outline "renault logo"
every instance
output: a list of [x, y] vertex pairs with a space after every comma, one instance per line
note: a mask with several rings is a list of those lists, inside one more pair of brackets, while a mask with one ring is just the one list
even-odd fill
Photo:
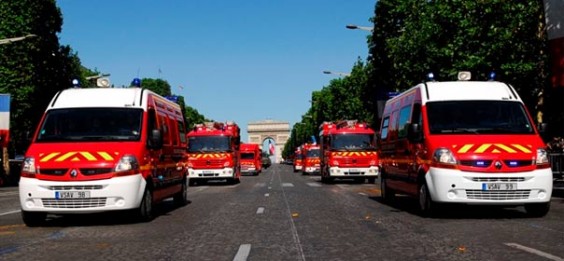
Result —
[[211, 163], [208, 159], [206, 162], [207, 165], [210, 165]]
[[494, 164], [495, 168], [499, 170], [500, 169], [502, 168], [502, 163], [500, 161], [496, 161]]
[[74, 178], [77, 177], [78, 172], [77, 171], [76, 169], [72, 169], [70, 173], [70, 176]]

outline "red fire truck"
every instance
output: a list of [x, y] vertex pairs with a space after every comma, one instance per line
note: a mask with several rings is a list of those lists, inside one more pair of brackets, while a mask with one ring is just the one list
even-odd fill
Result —
[[322, 157], [321, 162], [321, 174], [323, 182], [329, 182], [336, 178], [351, 178], [363, 183], [367, 179], [369, 183], [374, 183], [379, 174], [378, 159], [375, 143], [375, 132], [365, 123], [354, 120], [345, 120], [336, 122], [325, 122], [320, 126], [321, 152]]
[[303, 145], [302, 152], [303, 157], [302, 161], [303, 163], [302, 172], [304, 175], [320, 173], [320, 147], [318, 144], [314, 143], [307, 143]]
[[301, 147], [297, 147], [294, 153], [293, 168], [295, 173], [296, 172], [301, 171], [303, 166], [303, 156]]
[[247, 173], [253, 175], [258, 175], [262, 171], [261, 152], [259, 145], [254, 143], [242, 143], [240, 146], [240, 159], [241, 173]]
[[237, 124], [233, 122], [207, 122], [203, 124], [197, 124], [192, 131], [188, 132], [188, 174], [191, 185], [209, 180], [225, 179], [230, 183], [238, 183], [240, 180], [239, 149], [240, 143], [240, 130]]

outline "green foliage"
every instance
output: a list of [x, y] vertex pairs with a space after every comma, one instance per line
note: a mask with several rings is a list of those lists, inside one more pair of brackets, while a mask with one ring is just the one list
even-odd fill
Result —
[[[386, 99], [385, 92], [394, 90], [403, 91], [424, 80], [427, 73], [433, 72], [438, 80], [456, 80], [457, 71], [471, 71], [475, 80], [485, 80], [490, 71], [496, 71], [499, 80], [512, 84], [517, 90], [531, 110], [536, 103], [536, 96], [546, 85], [546, 42], [543, 26], [543, 1], [471, 1], [459, 0], [439, 1], [387, 0], [376, 2], [374, 23], [375, 27], [370, 44], [371, 79], [366, 91], [373, 100], [370, 104], [375, 104], [377, 98]], [[377, 112], [373, 105], [371, 111]]]
[[188, 128], [189, 130], [194, 128], [195, 124], [197, 124], [205, 122], [210, 122], [214, 120], [207, 119], [204, 115], [203, 115], [198, 112], [199, 111], [194, 108], [189, 106], [185, 106], [186, 113], [185, 115], [187, 123]]
[[141, 78], [141, 85], [142, 87], [150, 90], [162, 96], [168, 96], [172, 94], [170, 85], [166, 80], [158, 79], [147, 78], [143, 78], [142, 80]]

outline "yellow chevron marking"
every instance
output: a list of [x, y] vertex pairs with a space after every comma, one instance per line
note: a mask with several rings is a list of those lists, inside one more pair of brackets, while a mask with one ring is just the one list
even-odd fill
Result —
[[469, 149], [470, 150], [474, 145], [475, 144], [467, 144], [465, 145], [457, 151], [459, 152], [457, 153], [467, 153]]
[[523, 152], [526, 153], [532, 153], [530, 152], [532, 151], [527, 148], [521, 145], [517, 144], [513, 144], [511, 145], [517, 148]]
[[474, 152], [478, 153], [482, 153], [489, 148], [492, 144], [483, 144]]
[[77, 157], [75, 157], [71, 159], [71, 161], [76, 162], [80, 161], [81, 160]]
[[55, 161], [60, 162], [65, 160], [77, 154], [77, 152], [69, 152], [65, 154], [56, 159]]
[[87, 152], [78, 152], [89, 161], [95, 161], [98, 159], [91, 154], [92, 153]]
[[109, 153], [105, 152], [97, 152], [104, 160], [111, 161], [113, 160], [113, 158]]
[[491, 152], [494, 153], [500, 153], [500, 151], [496, 149], [495, 149]]
[[60, 154], [59, 152], [53, 152], [46, 156], [41, 159], [40, 162], [46, 162], [50, 160]]
[[507, 146], [503, 144], [496, 144], [497, 147], [504, 150], [509, 153], [516, 153], [517, 151], [513, 149], [512, 148]]

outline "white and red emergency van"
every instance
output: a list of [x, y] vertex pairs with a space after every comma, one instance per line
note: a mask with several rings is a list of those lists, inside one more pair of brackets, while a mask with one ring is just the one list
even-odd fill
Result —
[[321, 178], [323, 182], [330, 182], [336, 178], [351, 178], [362, 184], [366, 179], [370, 183], [374, 183], [379, 173], [379, 164], [376, 149], [375, 132], [370, 128], [366, 122], [360, 122], [356, 120], [343, 120], [334, 122], [325, 122], [320, 125], [321, 169]]
[[458, 81], [443, 82], [429, 81], [417, 85], [386, 102], [381, 123], [379, 153], [381, 164], [381, 190], [384, 200], [391, 200], [396, 192], [411, 195], [418, 199], [419, 207], [423, 214], [432, 214], [441, 203], [453, 203], [508, 206], [524, 206], [527, 213], [533, 216], [542, 216], [549, 212], [553, 181], [545, 146], [533, 121], [520, 97], [511, 85], [493, 80], [487, 81], [470, 81], [469, 72], [460, 72]]
[[298, 146], [294, 152], [293, 167], [293, 171], [296, 172], [301, 171], [303, 166], [303, 155], [302, 146]]
[[187, 181], [185, 165], [186, 139], [184, 118], [179, 105], [143, 88], [133, 87], [130, 88], [75, 88], [63, 90], [56, 94], [46, 109], [24, 158], [19, 185], [19, 193], [23, 219], [28, 226], [40, 225], [44, 222], [48, 213], [59, 214], [89, 213], [120, 210], [133, 210], [135, 215], [145, 222], [153, 218], [153, 204], [173, 196], [175, 202], [182, 205], [187, 203]]
[[321, 158], [320, 146], [316, 143], [305, 143], [302, 147], [303, 158], [302, 161], [302, 175], [311, 175], [320, 173], [320, 165], [321, 161], [320, 156]]
[[240, 168], [241, 174], [259, 175], [262, 171], [261, 152], [259, 144], [253, 143], [241, 143], [240, 146]]

